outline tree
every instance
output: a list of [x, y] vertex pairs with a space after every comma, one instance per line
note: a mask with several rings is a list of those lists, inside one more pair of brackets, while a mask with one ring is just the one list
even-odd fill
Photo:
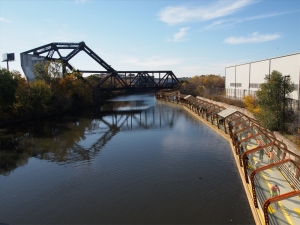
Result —
[[248, 95], [246, 96], [243, 97], [243, 98], [245, 105], [245, 107], [247, 110], [255, 115], [258, 115], [260, 113], [260, 109], [258, 103], [257, 97], [256, 96]]
[[96, 87], [100, 82], [102, 79], [98, 74], [93, 74], [87, 77], [84, 78], [90, 83], [92, 87]]
[[64, 66], [62, 61], [60, 60], [57, 60], [53, 61], [47, 61], [46, 63], [40, 62], [35, 64], [34, 67], [35, 80], [42, 80], [48, 84], [48, 85], [52, 86], [55, 80], [64, 76], [63, 72], [63, 68]]
[[14, 80], [16, 80], [18, 85], [17, 86], [15, 94], [16, 101], [14, 105], [14, 111], [15, 109], [14, 115], [21, 116], [26, 116], [26, 115], [28, 111], [27, 105], [29, 97], [29, 92], [30, 88], [29, 83], [26, 79], [26, 78], [21, 75], [19, 71], [12, 71], [13, 76]]
[[4, 68], [0, 70], [0, 109], [5, 110], [11, 108], [16, 101], [15, 93], [18, 85], [18, 81], [13, 78], [13, 74], [6, 69]]
[[48, 84], [41, 80], [37, 80], [31, 83], [30, 84], [30, 89], [29, 93], [30, 97], [29, 96], [28, 107], [30, 108], [30, 112], [34, 115], [40, 116], [45, 115], [50, 112], [51, 108], [51, 103], [52, 93], [50, 88]]
[[47, 70], [47, 66], [43, 62], [39, 62], [35, 64], [34, 67], [35, 80], [42, 80], [48, 84], [49, 86], [51, 83], [51, 77], [48, 72]]
[[283, 75], [277, 71], [273, 71], [270, 75], [266, 75], [265, 79], [266, 83], [261, 84], [259, 89], [256, 94], [258, 99], [258, 104], [260, 109], [257, 117], [263, 125], [267, 128], [271, 130], [279, 130], [284, 131], [285, 127], [285, 121], [286, 123], [285, 117], [286, 103], [285, 99], [290, 95], [288, 94], [294, 91], [294, 85], [291, 81], [289, 77]]
[[194, 96], [202, 96], [206, 97], [217, 93], [219, 89], [224, 89], [225, 85], [225, 81], [224, 77], [221, 77], [217, 75], [214, 75], [210, 74], [212, 75], [207, 75], [195, 76], [184, 82], [181, 87], [181, 93], [186, 94], [190, 94]]

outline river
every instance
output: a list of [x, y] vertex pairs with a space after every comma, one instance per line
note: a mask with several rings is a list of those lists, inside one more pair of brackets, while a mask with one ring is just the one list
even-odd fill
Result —
[[0, 224], [173, 224], [255, 224], [233, 157], [229, 143], [215, 132], [178, 106], [172, 106], [156, 101], [153, 94], [145, 94], [117, 97], [102, 107], [102, 113], [98, 113], [93, 110], [82, 110], [69, 114], [48, 119], [22, 123], [1, 127], [0, 132], [1, 147], [0, 154]]

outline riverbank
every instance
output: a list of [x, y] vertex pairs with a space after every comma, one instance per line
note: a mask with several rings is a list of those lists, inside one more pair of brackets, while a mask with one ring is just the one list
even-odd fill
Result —
[[249, 204], [250, 208], [251, 208], [252, 214], [256, 224], [258, 225], [262, 225], [263, 223], [263, 216], [259, 210], [260, 209], [255, 208], [253, 202], [251, 188], [250, 184], [247, 184], [245, 180], [244, 179], [244, 174], [242, 168], [239, 164], [239, 159], [237, 155], [235, 153], [235, 149], [231, 141], [231, 139], [229, 135], [224, 133], [223, 131], [214, 126], [209, 122], [204, 119], [188, 108], [183, 105], [170, 102], [160, 101], [162, 102], [169, 105], [182, 108], [192, 115], [207, 126], [213, 130], [221, 136], [226, 140], [228, 141], [231, 147], [232, 153], [235, 160], [235, 163], [241, 179]]

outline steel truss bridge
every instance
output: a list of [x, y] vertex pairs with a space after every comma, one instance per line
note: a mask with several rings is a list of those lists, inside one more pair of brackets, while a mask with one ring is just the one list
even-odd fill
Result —
[[[38, 62], [54, 61], [58, 60], [63, 61], [64, 69], [74, 70], [76, 69], [68, 62], [82, 50], [98, 63], [104, 70], [94, 71], [82, 70], [75, 70], [84, 74], [85, 73], [102, 74], [103, 78], [97, 86], [102, 90], [126, 90], [133, 89], [131, 90], [156, 89], [166, 89], [175, 88], [181, 84], [172, 71], [161, 71], [157, 70], [151, 71], [118, 71], [113, 68], [102, 59], [83, 42], [77, 43], [52, 43], [33, 49], [27, 51], [20, 54], [21, 60], [21, 65], [27, 79], [30, 81], [34, 79], [34, 65]], [[63, 56], [59, 50], [71, 50], [70, 54]], [[59, 57], [53, 57], [56, 52]]]

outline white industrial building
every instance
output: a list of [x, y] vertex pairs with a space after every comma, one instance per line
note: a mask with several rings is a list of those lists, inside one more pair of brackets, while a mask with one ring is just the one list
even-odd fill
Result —
[[299, 101], [299, 90], [300, 68], [300, 53], [292, 54], [263, 60], [227, 67], [225, 69], [225, 85], [227, 97], [228, 96], [236, 98], [244, 96], [250, 94], [254, 94], [259, 88], [260, 84], [265, 82], [265, 76], [271, 74], [273, 70], [279, 71], [283, 76], [289, 75], [291, 80], [295, 85], [295, 91], [290, 94], [289, 98]]

